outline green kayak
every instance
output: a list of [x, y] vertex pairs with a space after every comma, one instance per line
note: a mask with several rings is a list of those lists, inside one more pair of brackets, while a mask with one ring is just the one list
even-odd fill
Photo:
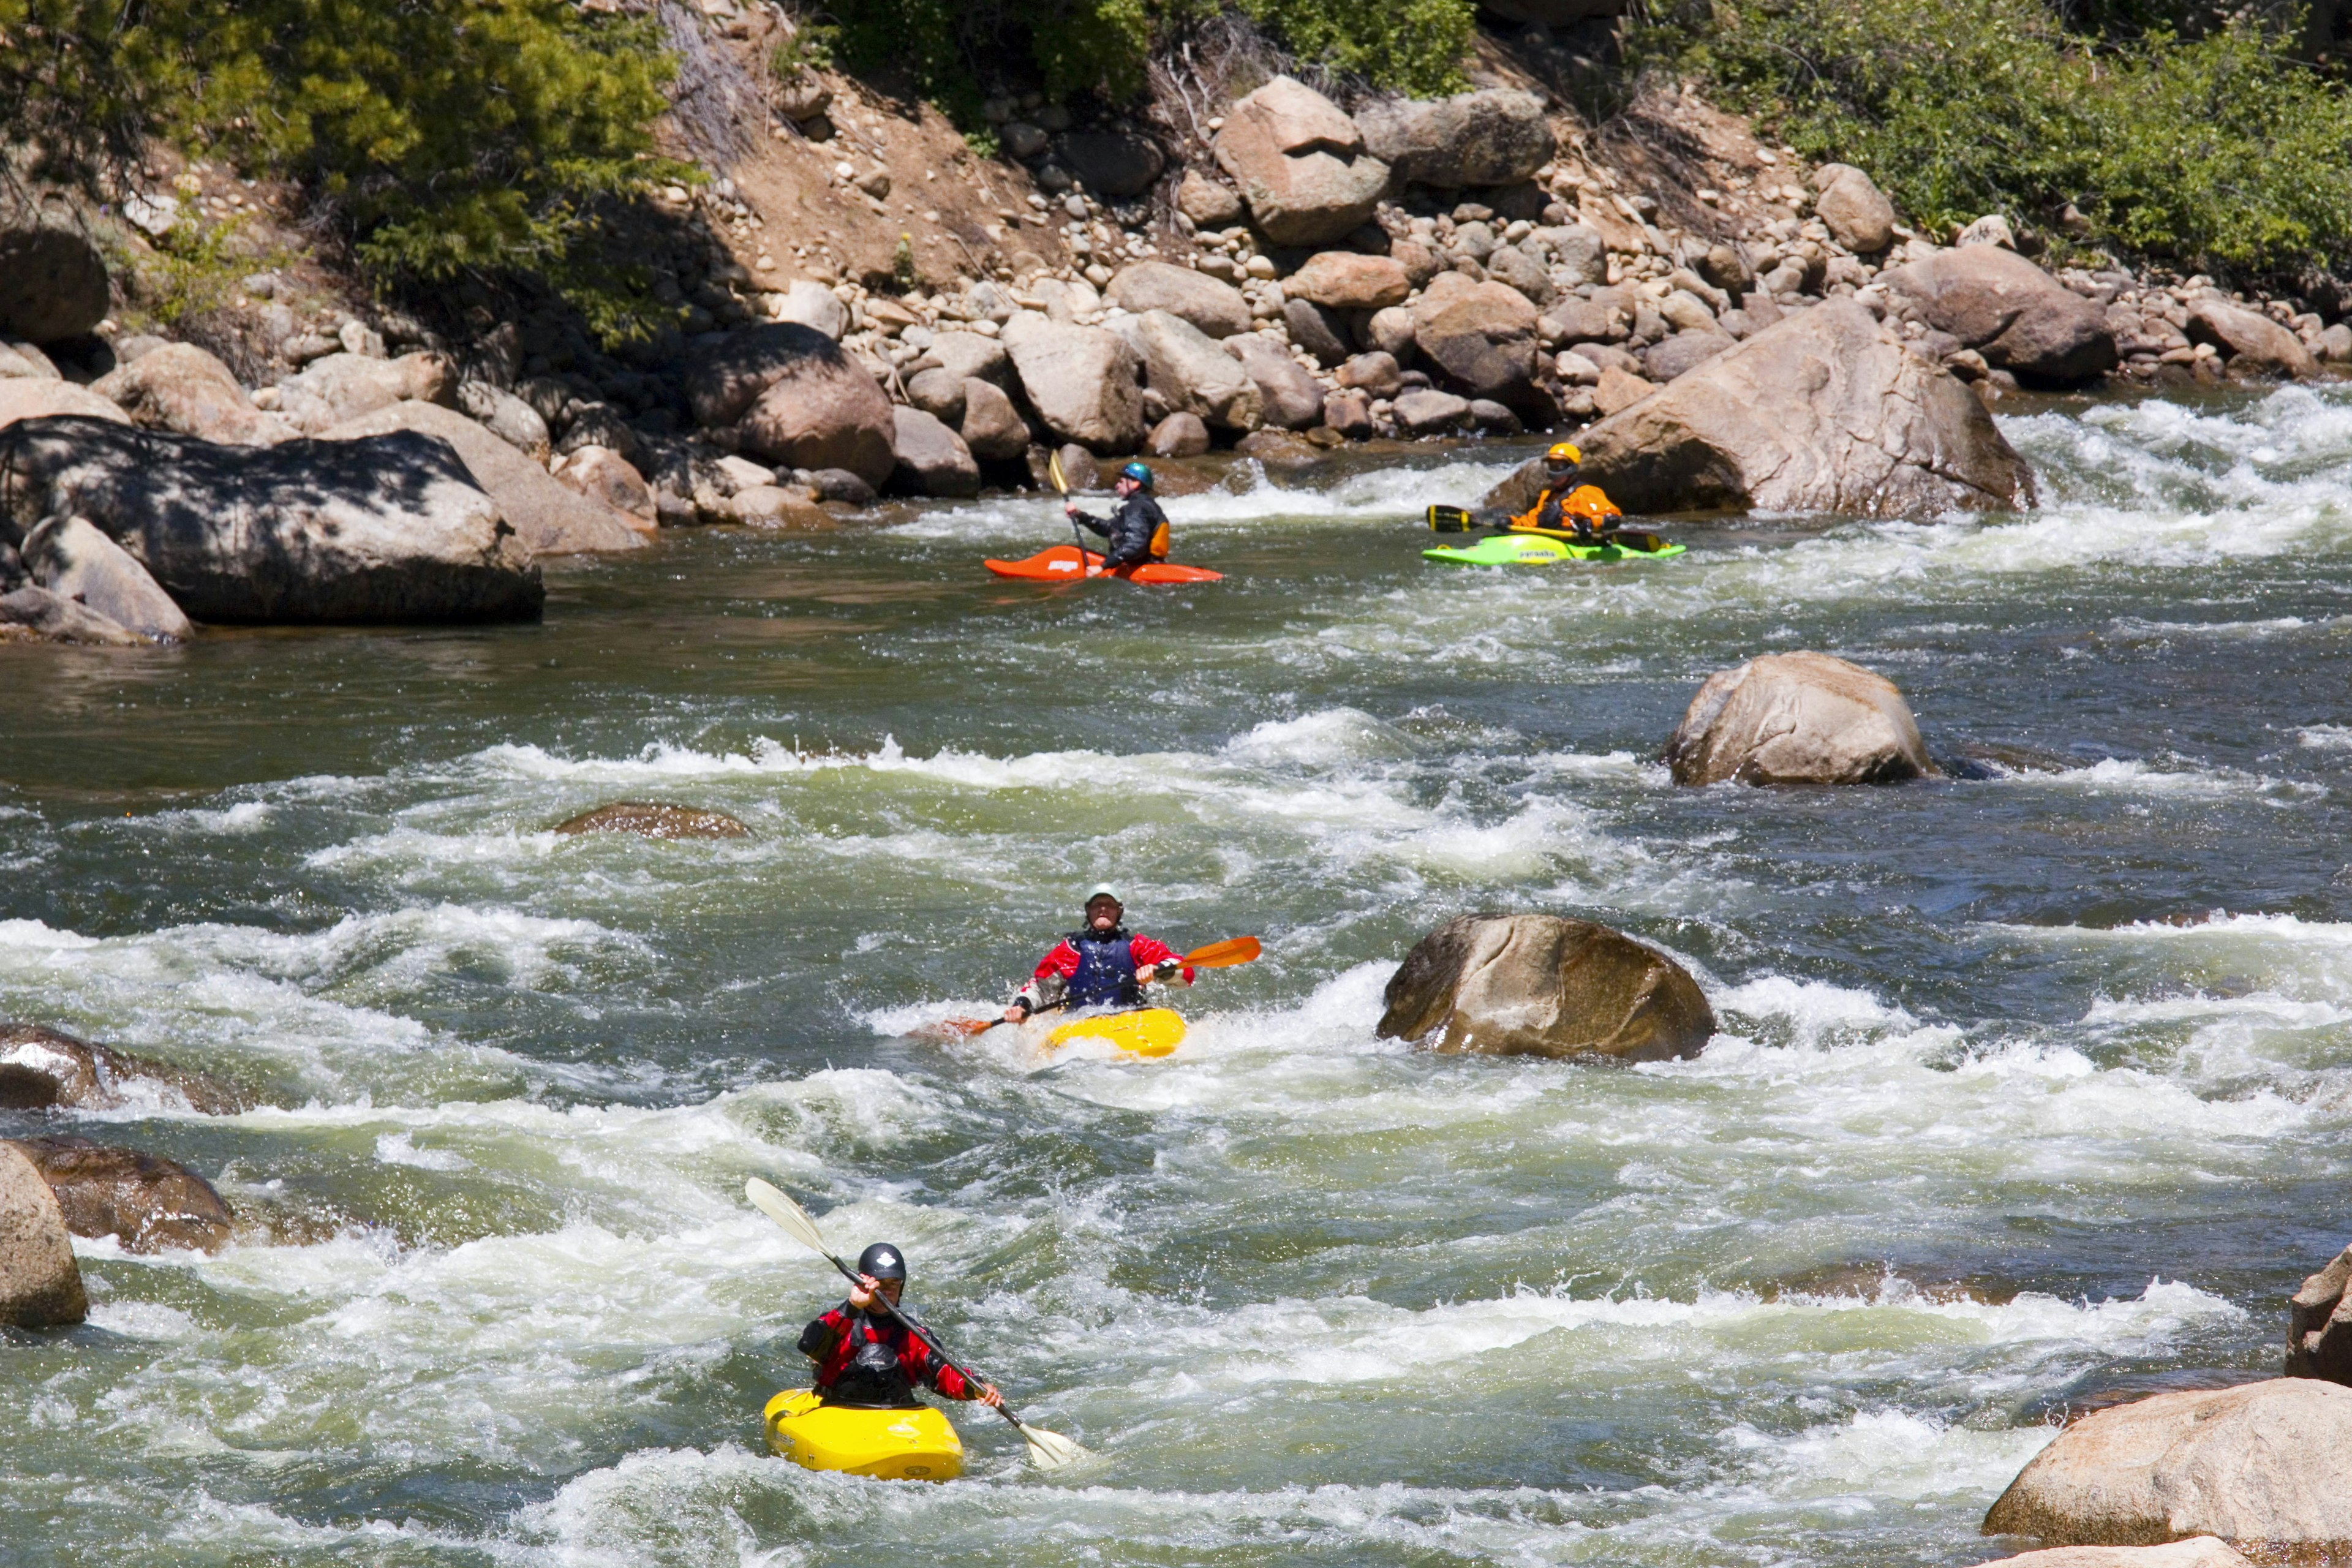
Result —
[[1647, 534], [1630, 534], [1612, 542], [1582, 543], [1542, 534], [1506, 531], [1494, 534], [1471, 545], [1424, 549], [1423, 557], [1439, 563], [1470, 565], [1549, 565], [1569, 561], [1594, 563], [1660, 559], [1683, 554], [1686, 547]]

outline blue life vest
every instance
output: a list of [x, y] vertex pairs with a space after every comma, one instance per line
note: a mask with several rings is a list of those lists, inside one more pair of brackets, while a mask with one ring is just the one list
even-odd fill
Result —
[[1132, 1007], [1141, 1002], [1141, 990], [1135, 981], [1130, 933], [1121, 926], [1100, 937], [1089, 930], [1070, 933], [1066, 939], [1080, 956], [1078, 968], [1066, 984], [1067, 1005], [1076, 1008], [1108, 1004]]

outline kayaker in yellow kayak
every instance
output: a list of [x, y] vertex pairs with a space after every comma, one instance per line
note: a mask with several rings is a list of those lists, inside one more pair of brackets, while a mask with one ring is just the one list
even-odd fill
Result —
[[1006, 1023], [1024, 1023], [1033, 1013], [1050, 1007], [1135, 1006], [1141, 1005], [1143, 986], [1153, 982], [1192, 984], [1195, 974], [1176, 952], [1153, 938], [1127, 931], [1122, 924], [1123, 902], [1115, 889], [1107, 885], [1095, 888], [1086, 902], [1084, 927], [1069, 934], [1043, 959], [1002, 1016]]
[[1581, 455], [1578, 447], [1563, 441], [1551, 447], [1545, 455], [1546, 487], [1528, 511], [1509, 519], [1507, 531], [1566, 535], [1583, 544], [1616, 531], [1622, 525], [1622, 512], [1598, 486], [1575, 483]]
[[903, 1295], [907, 1271], [902, 1251], [890, 1243], [875, 1243], [859, 1255], [856, 1279], [846, 1301], [811, 1322], [799, 1339], [798, 1349], [816, 1363], [815, 1390], [828, 1404], [883, 1409], [917, 1407], [912, 1386], [919, 1381], [945, 1398], [1002, 1406], [1003, 1397], [992, 1384], [971, 1384], [956, 1368], [944, 1363], [894, 1314], [873, 1311], [877, 1297], [894, 1309]]

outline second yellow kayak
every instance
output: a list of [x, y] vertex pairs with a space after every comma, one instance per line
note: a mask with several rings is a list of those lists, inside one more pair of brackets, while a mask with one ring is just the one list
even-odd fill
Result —
[[963, 1448], [953, 1425], [935, 1408], [867, 1409], [825, 1404], [814, 1390], [779, 1392], [763, 1410], [767, 1438], [772, 1453], [812, 1469], [849, 1473], [877, 1479], [943, 1481], [958, 1477], [963, 1468]]
[[1065, 1023], [1053, 1029], [1045, 1042], [1048, 1048], [1057, 1048], [1079, 1038], [1103, 1039], [1127, 1054], [1150, 1058], [1166, 1057], [1185, 1038], [1186, 1026], [1181, 1016], [1170, 1008], [1146, 1008], [1080, 1017]]

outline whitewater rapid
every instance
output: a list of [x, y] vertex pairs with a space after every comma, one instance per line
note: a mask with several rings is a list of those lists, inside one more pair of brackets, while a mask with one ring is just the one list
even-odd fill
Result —
[[[1975, 1522], [2068, 1408], [2273, 1369], [2283, 1292], [2336, 1249], [2352, 1105], [2352, 700], [2340, 677], [2352, 621], [2352, 398], [2292, 388], [2199, 404], [2054, 405], [2003, 421], [2042, 479], [2040, 513], [1907, 523], [1790, 517], [1691, 526], [1681, 562], [1576, 574], [1447, 572], [1420, 561], [1422, 507], [1474, 498], [1521, 453], [1477, 447], [1300, 482], [1239, 468], [1223, 488], [1171, 503], [1181, 553], [1230, 574], [1213, 593], [1045, 592], [982, 578], [976, 559], [1054, 542], [1059, 514], [1035, 499], [925, 508], [880, 531], [818, 539], [694, 533], [639, 558], [558, 568], [545, 627], [208, 638], [173, 655], [11, 650], [0, 696], [0, 1018], [43, 1023], [233, 1079], [257, 1109], [209, 1118], [155, 1094], [59, 1123], [0, 1112], [0, 1135], [65, 1130], [163, 1152], [211, 1175], [246, 1223], [217, 1257], [79, 1243], [93, 1315], [70, 1335], [8, 1337], [0, 1405], [0, 1563], [1969, 1563], [2001, 1552]], [[958, 1411], [971, 1473], [945, 1489], [803, 1473], [761, 1452], [759, 1405], [805, 1375], [792, 1343], [838, 1284], [739, 1195], [751, 1174], [793, 1191], [841, 1247], [899, 1241], [934, 1323], [1031, 1415], [1108, 1456], [1074, 1481], [1037, 1476], [998, 1423]], [[1672, 952], [1700, 978], [1723, 1030], [1700, 1058], [1628, 1069], [1430, 1055], [1375, 1034], [1387, 974], [1422, 931], [1478, 908], [1602, 919]], [[1869, 792], [1677, 791], [1656, 753], [1707, 671], [1794, 647], [1854, 658], [1903, 685], [1948, 780]], [[922, 1026], [993, 1008], [1099, 879], [1121, 883], [1136, 924], [1181, 947], [1248, 931], [1267, 953], [1184, 996], [1192, 1033], [1164, 1063], [1085, 1047], [1048, 1059], [1015, 1030], [941, 1045]], [[554, 835], [574, 811], [631, 798], [731, 812], [749, 837], [683, 844]]]

